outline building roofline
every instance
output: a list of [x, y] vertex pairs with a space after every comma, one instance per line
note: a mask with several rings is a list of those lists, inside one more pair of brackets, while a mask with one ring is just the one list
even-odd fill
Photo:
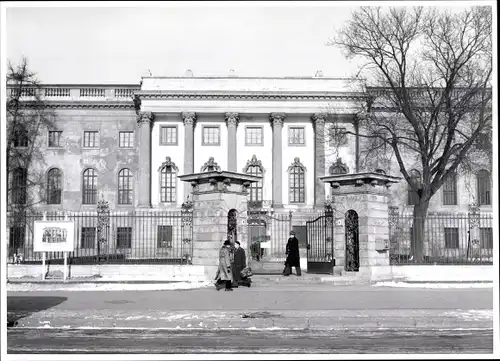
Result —
[[142, 76], [141, 79], [195, 79], [269, 79], [292, 80], [351, 80], [351, 81], [355, 80], [362, 81], [362, 79], [343, 77], [330, 77], [298, 76], [272, 77], [266, 77], [244, 76]]

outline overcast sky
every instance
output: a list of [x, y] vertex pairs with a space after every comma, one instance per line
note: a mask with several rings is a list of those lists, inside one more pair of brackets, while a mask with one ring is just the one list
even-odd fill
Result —
[[357, 7], [335, 6], [335, 2], [327, 2], [321, 6], [290, 6], [290, 2], [272, 7], [255, 4], [251, 6], [236, 6], [229, 2], [211, 6], [188, 4], [174, 4], [168, 7], [56, 8], [6, 8], [6, 46], [8, 59], [16, 64], [23, 55], [28, 58], [31, 69], [36, 72], [43, 83], [126, 83], [137, 84], [148, 68], [156, 76], [181, 76], [190, 68], [195, 76], [226, 76], [231, 68], [240, 76], [313, 76], [317, 70], [322, 70], [324, 76], [345, 77], [353, 75], [357, 69], [356, 64], [345, 59], [339, 49], [325, 45], [339, 27], [351, 17], [351, 13]]

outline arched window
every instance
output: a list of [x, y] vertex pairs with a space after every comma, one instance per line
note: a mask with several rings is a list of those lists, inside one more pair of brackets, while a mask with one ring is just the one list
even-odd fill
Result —
[[490, 173], [486, 170], [483, 169], [478, 172], [477, 177], [477, 193], [478, 205], [491, 205], [491, 182]]
[[97, 204], [97, 175], [95, 170], [91, 168], [84, 170], [83, 177], [83, 185], [82, 204]]
[[132, 204], [133, 186], [133, 177], [132, 173], [129, 169], [125, 168], [120, 171], [118, 175], [118, 204]]
[[174, 162], [172, 162], [170, 157], [166, 157], [166, 161], [160, 166], [160, 202], [165, 203], [172, 203], [176, 202], [176, 193], [177, 172], [178, 170]]
[[57, 168], [53, 168], [48, 171], [47, 176], [47, 204], [61, 204], [62, 186], [62, 178], [60, 169]]
[[[408, 184], [408, 205], [414, 205], [418, 203], [419, 197], [417, 193]], [[420, 187], [421, 183], [421, 174], [418, 170], [412, 169], [410, 172], [410, 177], [417, 186], [418, 187]]]
[[449, 175], [447, 179], [444, 183], [443, 186], [443, 204], [446, 205], [456, 205], [457, 203], [457, 181], [456, 174], [454, 173]]
[[12, 202], [15, 204], [26, 204], [27, 196], [27, 169], [23, 168], [18, 168], [13, 171], [12, 176]]
[[295, 158], [293, 164], [288, 168], [289, 176], [289, 203], [305, 203], [305, 168], [300, 162], [299, 158]]
[[262, 177], [258, 182], [252, 182], [249, 189], [249, 202], [261, 202], [263, 199], [263, 170], [264, 170], [262, 166], [261, 161], [257, 160], [256, 156], [254, 154], [251, 159], [247, 163], [243, 170], [244, 173], [252, 175]]

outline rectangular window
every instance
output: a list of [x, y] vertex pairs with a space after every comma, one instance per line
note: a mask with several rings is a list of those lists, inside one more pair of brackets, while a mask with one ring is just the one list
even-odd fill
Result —
[[443, 185], [443, 205], [457, 205], [457, 187], [456, 176], [452, 174], [447, 179]]
[[304, 145], [305, 143], [305, 128], [303, 127], [289, 127], [289, 145]]
[[157, 231], [157, 248], [172, 248], [172, 240], [173, 236], [172, 233], [173, 227], [169, 225], [165, 226], [166, 225], [159, 225]]
[[132, 131], [123, 131], [119, 132], [119, 147], [122, 148], [133, 148], [134, 146], [134, 132]]
[[445, 240], [445, 248], [450, 249], [458, 249], [459, 247], [459, 232], [458, 228], [446, 228], [445, 226], [444, 230]]
[[98, 131], [84, 131], [83, 147], [86, 148], [94, 148], [98, 147]]
[[177, 145], [178, 142], [177, 137], [178, 136], [177, 131], [177, 126], [161, 126], [160, 131], [160, 144], [163, 145]]
[[202, 145], [220, 145], [220, 127], [218, 126], [204, 126], [203, 128], [202, 141]]
[[493, 229], [490, 227], [486, 228], [480, 228], [480, 248], [483, 249], [493, 249]]
[[48, 146], [49, 147], [61, 147], [61, 141], [62, 131], [49, 131]]
[[9, 247], [15, 254], [19, 248], [23, 248], [25, 239], [25, 227], [19, 226], [9, 227]]
[[94, 249], [95, 247], [96, 233], [96, 228], [94, 227], [82, 227], [81, 232], [81, 248], [84, 249]]
[[28, 133], [26, 130], [22, 129], [17, 129], [14, 134], [13, 145], [15, 147], [28, 147]]
[[117, 243], [117, 248], [131, 248], [132, 232], [132, 227], [117, 227], [117, 235], [116, 239]]
[[259, 126], [247, 126], [246, 129], [246, 133], [245, 137], [246, 141], [246, 145], [263, 145], [263, 127]]
[[347, 145], [347, 139], [346, 128], [342, 127], [332, 126], [329, 131], [329, 145], [332, 147], [339, 147]]

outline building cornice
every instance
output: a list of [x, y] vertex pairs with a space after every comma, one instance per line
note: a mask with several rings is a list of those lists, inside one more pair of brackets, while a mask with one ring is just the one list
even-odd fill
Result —
[[317, 92], [259, 92], [255, 91], [237, 92], [219, 92], [215, 91], [209, 92], [191, 92], [139, 91], [135, 93], [141, 100], [363, 100], [367, 98], [365, 93], [358, 92], [354, 93], [342, 92], [331, 93]]
[[49, 109], [135, 109], [133, 101], [127, 102], [91, 102], [79, 101], [57, 102], [44, 101], [43, 104], [38, 103], [34, 102], [22, 102], [23, 106], [27, 108], [35, 108], [39, 107]]

